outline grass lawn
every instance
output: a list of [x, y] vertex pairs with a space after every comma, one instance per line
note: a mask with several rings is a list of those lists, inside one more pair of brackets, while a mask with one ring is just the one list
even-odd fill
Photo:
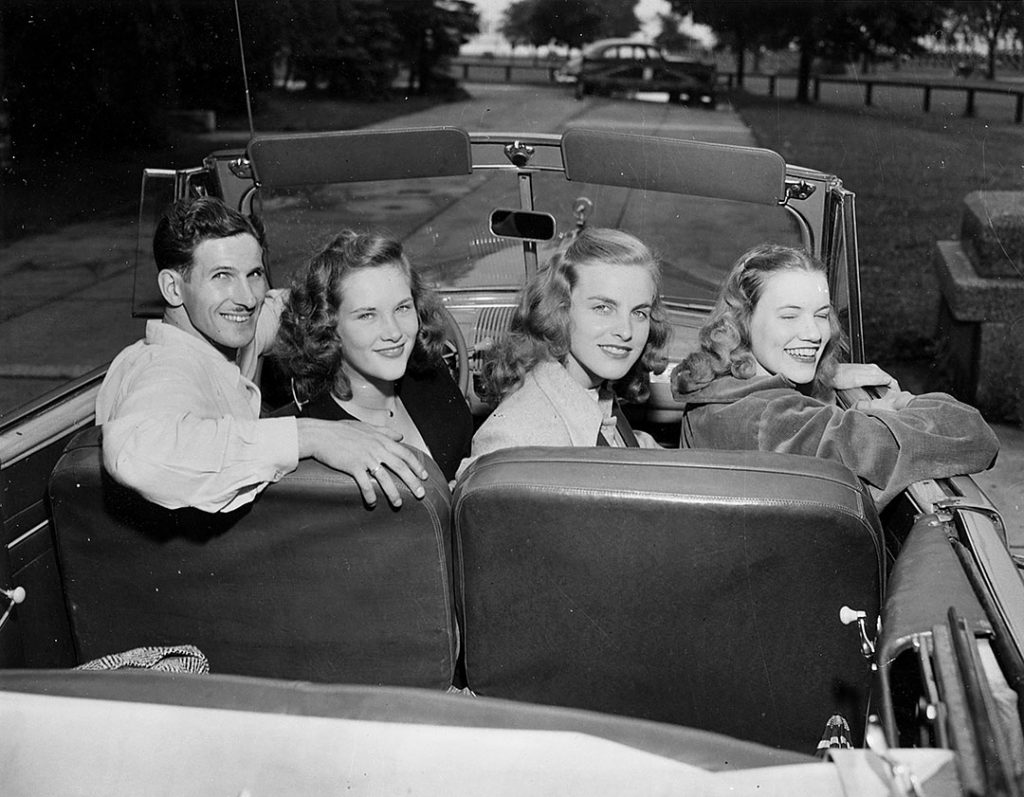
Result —
[[830, 105], [801, 106], [794, 101], [736, 92], [730, 98], [762, 146], [778, 151], [789, 162], [836, 174], [856, 194], [867, 357], [892, 368], [899, 375], [901, 367], [923, 367], [933, 386], [943, 387], [932, 341], [940, 298], [934, 267], [937, 241], [959, 238], [963, 196], [974, 190], [1024, 190], [1024, 127], [1007, 122], [919, 113], [895, 115], [872, 108]]

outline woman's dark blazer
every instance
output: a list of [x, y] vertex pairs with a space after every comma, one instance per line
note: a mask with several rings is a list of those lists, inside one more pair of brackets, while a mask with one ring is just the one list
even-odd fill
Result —
[[[440, 366], [421, 373], [407, 372], [398, 384], [398, 393], [411, 418], [429, 449], [433, 458], [449, 481], [453, 479], [462, 459], [469, 455], [474, 426], [469, 407], [446, 367]], [[358, 420], [348, 413], [326, 391], [297, 411], [294, 402], [274, 415], [292, 415], [327, 420]]]

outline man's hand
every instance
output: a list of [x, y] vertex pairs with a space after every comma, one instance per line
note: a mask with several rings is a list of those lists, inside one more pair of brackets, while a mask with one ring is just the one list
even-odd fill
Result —
[[357, 421], [331, 421], [299, 417], [297, 421], [299, 458], [311, 457], [334, 469], [351, 475], [357, 483], [365, 501], [371, 506], [377, 503], [373, 480], [377, 481], [391, 504], [396, 507], [401, 506], [402, 500], [393, 477], [400, 479], [418, 499], [426, 495], [421, 481], [429, 476], [410, 449], [400, 444], [400, 433]]

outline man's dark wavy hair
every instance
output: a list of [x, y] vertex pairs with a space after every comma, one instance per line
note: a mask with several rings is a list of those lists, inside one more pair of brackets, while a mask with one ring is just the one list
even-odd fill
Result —
[[662, 302], [660, 263], [652, 251], [641, 241], [627, 232], [608, 228], [585, 228], [571, 236], [524, 287], [507, 336], [489, 353], [484, 365], [487, 401], [495, 403], [519, 388], [527, 374], [541, 361], [556, 361], [564, 365], [571, 346], [571, 321], [569, 315], [572, 288], [578, 283], [578, 270], [594, 263], [642, 267], [651, 276], [654, 287], [651, 309], [649, 335], [640, 357], [627, 374], [612, 386], [616, 393], [626, 401], [642, 402], [649, 394], [650, 372], [661, 373], [667, 362], [666, 349], [671, 330]]
[[195, 249], [205, 240], [227, 238], [242, 234], [252, 235], [265, 252], [266, 246], [265, 232], [261, 220], [256, 216], [248, 216], [229, 207], [219, 198], [207, 196], [179, 199], [168, 208], [157, 224], [153, 240], [153, 254], [158, 270], [169, 269], [179, 272], [188, 280], [193, 265]]
[[[720, 376], [731, 375], [740, 379], [749, 379], [756, 374], [757, 362], [751, 350], [750, 321], [770, 276], [783, 271], [803, 271], [828, 275], [820, 260], [801, 248], [775, 244], [763, 244], [754, 247], [739, 257], [727, 277], [715, 305], [699, 333], [699, 348], [675, 367], [670, 378], [670, 385], [674, 395], [678, 396], [698, 390]], [[815, 393], [829, 386], [837, 368], [840, 355], [845, 353], [846, 337], [834, 309], [830, 307], [829, 320], [831, 336], [820, 359], [812, 388]]]
[[435, 294], [424, 285], [420, 276], [412, 267], [399, 241], [381, 235], [345, 230], [334, 236], [293, 276], [289, 294], [283, 311], [274, 354], [286, 374], [291, 377], [295, 401], [303, 405], [329, 390], [341, 400], [351, 399], [351, 386], [342, 366], [344, 359], [341, 341], [337, 333], [338, 313], [341, 305], [344, 279], [356, 271], [396, 265], [408, 279], [419, 323], [419, 329], [408, 366], [411, 371], [420, 372], [440, 365], [445, 345], [445, 327], [440, 303]]

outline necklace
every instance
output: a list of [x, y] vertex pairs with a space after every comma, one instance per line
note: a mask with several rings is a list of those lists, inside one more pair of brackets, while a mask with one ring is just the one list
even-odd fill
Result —
[[355, 409], [358, 411], [352, 414], [364, 413], [377, 417], [386, 416], [387, 420], [395, 418], [395, 406], [397, 401], [397, 397], [391, 397], [390, 402], [391, 406], [387, 406], [389, 401], [386, 397], [383, 404], [376, 406], [356, 399], [355, 395], [351, 398], [347, 400], [340, 399], [332, 393], [332, 398], [342, 407], [350, 410]]

